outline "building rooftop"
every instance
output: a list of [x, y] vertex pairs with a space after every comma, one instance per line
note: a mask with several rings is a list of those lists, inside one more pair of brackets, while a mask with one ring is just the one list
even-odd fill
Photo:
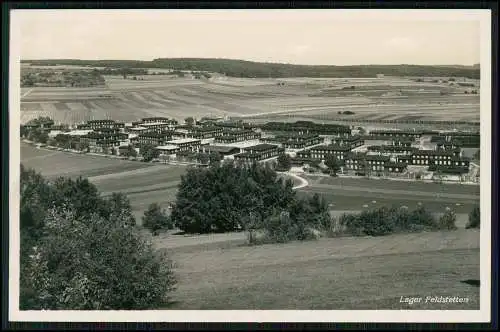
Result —
[[206, 150], [213, 152], [228, 153], [233, 151], [234, 150], [240, 151], [240, 148], [233, 146], [215, 146], [211, 145], [205, 148], [208, 149]]
[[351, 153], [346, 156], [346, 160], [350, 160], [348, 159], [355, 160], [364, 160], [366, 158], [366, 154], [362, 153]]
[[386, 130], [380, 129], [375, 129], [377, 130], [372, 130], [368, 133], [371, 134], [378, 134], [382, 133], [393, 134], [421, 134], [424, 132], [421, 130], [404, 130], [390, 129]]
[[95, 124], [106, 123], [115, 123], [115, 121], [113, 120], [107, 119], [103, 119], [101, 120], [90, 120], [86, 123], [90, 124], [97, 123]]
[[73, 130], [67, 133], [71, 136], [81, 136], [86, 135], [91, 132], [93, 131], [91, 130]]
[[157, 146], [156, 149], [161, 150], [169, 151], [178, 149], [178, 146], [174, 145], [165, 145], [161, 146]]
[[214, 126], [206, 126], [202, 127], [194, 127], [191, 129], [193, 133], [208, 132], [219, 130], [220, 132], [221, 128], [220, 127]]
[[336, 144], [332, 144], [330, 145], [322, 145], [311, 148], [310, 150], [331, 151], [350, 151], [351, 149], [350, 147], [346, 146], [341, 146]]
[[128, 129], [134, 131], [138, 131], [147, 130], [147, 129], [146, 127], [138, 126], [140, 127], [135, 127]]
[[170, 120], [169, 118], [165, 117], [148, 117], [140, 119], [143, 121], [150, 121], [161, 120], [165, 121], [166, 120]]
[[172, 136], [172, 132], [164, 131], [162, 132], [148, 132], [139, 134], [139, 138], [144, 137], [148, 137], [161, 138], [168, 137]]
[[269, 144], [263, 143], [265, 144], [259, 144], [247, 147], [245, 150], [264, 151], [269, 149], [273, 149], [278, 147], [277, 145]]
[[367, 155], [365, 159], [367, 160], [378, 161], [388, 161], [391, 159], [387, 156], [377, 155]]
[[153, 122], [151, 123], [141, 123], [141, 126], [144, 127], [150, 127], [160, 125], [165, 126], [169, 124], [162, 122]]
[[391, 162], [389, 161], [384, 164], [385, 167], [407, 167], [407, 163], [397, 162]]
[[166, 143], [173, 144], [180, 144], [191, 143], [202, 142], [198, 139], [188, 138], [183, 138], [185, 139], [181, 139], [171, 140]]
[[452, 156], [454, 152], [450, 151], [445, 151], [427, 150], [417, 150], [412, 153], [415, 155], [435, 155]]

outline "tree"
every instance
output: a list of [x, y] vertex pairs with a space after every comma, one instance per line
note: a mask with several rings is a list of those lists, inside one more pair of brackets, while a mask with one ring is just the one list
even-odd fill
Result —
[[336, 157], [332, 155], [330, 155], [326, 158], [325, 163], [326, 167], [327, 166], [331, 173], [331, 174], [336, 175], [336, 174], [340, 169], [340, 164]]
[[319, 168], [320, 162], [319, 160], [315, 159], [311, 159], [309, 163], [309, 166], [315, 168]]
[[79, 150], [85, 152], [90, 152], [90, 146], [88, 142], [80, 142], [79, 145]]
[[231, 163], [223, 163], [221, 167], [199, 168], [189, 168], [186, 174], [181, 179], [171, 217], [177, 227], [188, 233], [202, 233], [234, 231], [240, 229], [242, 219], [255, 209], [255, 206], [259, 206], [259, 212], [263, 217], [270, 214], [273, 208], [284, 208], [295, 199], [292, 182], [280, 179], [275, 171], [270, 168], [255, 164], [247, 167], [236, 167]]
[[121, 194], [113, 194], [109, 199], [103, 199], [93, 185], [85, 179], [74, 180], [61, 178], [50, 184], [39, 174], [21, 166], [21, 202], [20, 305], [21, 310], [110, 310], [157, 309], [167, 304], [169, 300], [168, 295], [175, 285], [171, 262], [165, 255], [154, 250], [150, 240], [146, 238], [134, 227], [130, 227], [130, 206], [127, 198]]
[[204, 153], [199, 153], [197, 157], [197, 161], [198, 160], [200, 164], [205, 165], [207, 165], [210, 159], [208, 154]]
[[439, 229], [444, 230], [455, 230], [457, 229], [456, 222], [456, 217], [455, 213], [451, 210], [447, 210], [440, 218], [438, 223], [439, 227]]
[[20, 137], [22, 137], [23, 138], [28, 136], [29, 132], [29, 131], [25, 126], [21, 125], [20, 128]]
[[211, 152], [209, 155], [210, 164], [217, 164], [221, 162], [223, 158], [221, 154], [218, 152]]
[[185, 118], [185, 123], [189, 126], [193, 126], [195, 123], [195, 121], [193, 117], [189, 117]]
[[480, 208], [479, 204], [476, 204], [469, 214], [469, 220], [466, 226], [467, 229], [474, 228], [480, 228]]
[[122, 193], [112, 193], [110, 197], [107, 200], [107, 217], [112, 221], [117, 220], [121, 220], [128, 226], [135, 226], [136, 222], [135, 218], [132, 213], [132, 208], [129, 200], [127, 196]]
[[164, 229], [173, 229], [173, 224], [171, 223], [171, 219], [167, 216], [166, 212], [161, 208], [159, 204], [153, 202], [144, 213], [144, 215], [142, 218], [143, 226], [151, 231], [152, 231], [153, 235], [157, 235], [159, 230]]
[[287, 154], [282, 154], [278, 156], [277, 160], [278, 164], [277, 168], [281, 171], [286, 171], [290, 170], [291, 166], [292, 166], [291, 161], [291, 157]]
[[113, 310], [156, 309], [166, 305], [169, 301], [168, 294], [173, 288], [175, 284], [171, 263], [165, 255], [155, 251], [151, 243], [133, 228], [126, 228], [94, 214], [91, 218], [84, 220], [77, 218], [68, 210], [50, 210], [46, 221], [45, 234], [33, 249], [25, 267], [27, 274], [26, 283], [31, 286], [30, 297], [22, 296], [28, 294], [21, 292], [21, 308], [35, 310]]
[[140, 147], [140, 152], [145, 161], [148, 162], [156, 158], [158, 158], [159, 154], [159, 152], [153, 145], [149, 144], [145, 144]]

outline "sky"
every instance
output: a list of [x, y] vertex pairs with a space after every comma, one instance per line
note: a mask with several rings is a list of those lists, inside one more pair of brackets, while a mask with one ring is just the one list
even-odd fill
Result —
[[74, 59], [97, 60], [109, 59], [150, 60], [157, 58], [177, 58], [181, 57], [238, 59], [254, 61], [317, 65], [413, 64], [420, 65], [472, 65], [480, 62], [480, 25], [478, 17], [471, 11], [434, 11], [358, 10], [354, 11], [336, 10], [151, 10], [15, 10], [11, 19], [14, 28], [19, 28], [20, 41], [18, 45], [22, 59]]

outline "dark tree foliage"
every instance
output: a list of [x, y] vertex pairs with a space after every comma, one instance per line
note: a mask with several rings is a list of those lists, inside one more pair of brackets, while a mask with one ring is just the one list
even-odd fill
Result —
[[81, 178], [75, 180], [60, 178], [52, 183], [48, 182], [39, 174], [21, 165], [20, 220], [21, 245], [20, 258], [20, 310], [99, 310], [120, 309], [127, 310], [160, 308], [169, 302], [168, 294], [175, 285], [170, 259], [155, 251], [149, 241], [134, 227], [135, 221], [132, 215], [129, 201], [124, 194], [113, 194], [106, 198], [102, 198], [93, 184]]
[[287, 154], [282, 154], [278, 156], [277, 161], [278, 162], [277, 166], [277, 170], [280, 171], [289, 171], [292, 165], [291, 161], [291, 157]]
[[344, 214], [339, 221], [344, 233], [356, 236], [361, 236], [365, 235], [372, 236], [380, 236], [395, 233], [417, 232], [422, 231], [449, 230], [456, 229], [454, 212], [449, 211], [438, 220], [427, 210], [423, 207], [419, 207], [411, 212], [404, 208], [390, 207], [383, 207], [373, 210], [364, 211], [358, 214]]
[[231, 163], [224, 163], [219, 167], [212, 167], [205, 169], [190, 168], [182, 177], [171, 217], [177, 227], [188, 233], [226, 232], [244, 228], [242, 224], [244, 217], [253, 212], [259, 216], [259, 220], [270, 214], [274, 208], [286, 208], [294, 198], [295, 194], [292, 189], [293, 185], [291, 181], [284, 181], [278, 177], [276, 172], [269, 167], [259, 166], [255, 164], [250, 167], [236, 167]]
[[143, 144], [139, 149], [144, 161], [147, 162], [151, 161], [159, 157], [159, 152], [153, 145], [149, 144]]
[[325, 161], [325, 165], [327, 166], [331, 173], [335, 175], [340, 169], [341, 165], [340, 161], [334, 156], [333, 155], [329, 155], [326, 159]]
[[209, 160], [210, 164], [215, 165], [221, 162], [223, 158], [221, 154], [218, 152], [213, 152], [209, 154]]
[[476, 204], [472, 210], [469, 214], [469, 220], [466, 226], [467, 229], [474, 228], [480, 228], [480, 209], [479, 204]]
[[144, 213], [144, 215], [142, 218], [143, 226], [151, 231], [155, 236], [159, 230], [166, 229], [172, 229], [173, 227], [171, 220], [167, 215], [164, 209], [162, 209], [160, 205], [156, 203], [152, 203]]

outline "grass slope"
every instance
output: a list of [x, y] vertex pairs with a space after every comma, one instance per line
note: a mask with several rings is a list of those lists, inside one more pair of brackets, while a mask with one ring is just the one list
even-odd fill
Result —
[[[376, 238], [352, 238], [322, 239], [311, 242], [251, 247], [240, 247], [234, 239], [231, 245], [223, 246], [225, 242], [210, 246], [206, 244], [185, 246], [180, 239], [177, 247], [170, 245], [169, 253], [176, 262], [180, 284], [174, 295], [175, 302], [173, 309], [251, 310], [296, 309], [326, 310], [345, 309], [479, 309], [479, 288], [467, 285], [463, 281], [469, 279], [479, 279], [479, 231], [460, 230], [453, 232], [444, 232], [395, 235]], [[401, 296], [456, 296], [469, 298], [468, 304], [450, 304], [422, 303], [411, 306], [399, 302]], [[165, 239], [158, 239], [156, 245], [161, 248], [164, 241], [175, 242], [177, 236]]]

